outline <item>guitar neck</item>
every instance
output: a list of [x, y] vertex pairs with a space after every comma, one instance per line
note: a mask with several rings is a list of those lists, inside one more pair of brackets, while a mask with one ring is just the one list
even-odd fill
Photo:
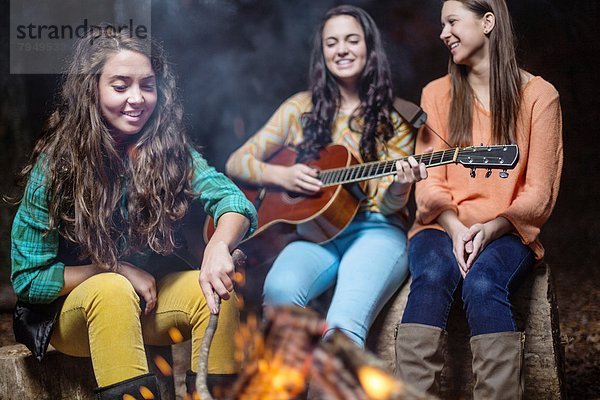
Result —
[[[395, 174], [397, 172], [396, 165], [397, 161], [407, 160], [408, 156], [392, 160], [378, 161], [353, 165], [348, 167], [323, 170], [319, 173], [319, 178], [323, 183], [324, 187], [350, 183], [354, 183]], [[422, 163], [428, 168], [447, 164], [456, 163], [457, 158], [461, 149], [458, 147], [450, 149], [437, 151], [413, 156], [417, 162]]]

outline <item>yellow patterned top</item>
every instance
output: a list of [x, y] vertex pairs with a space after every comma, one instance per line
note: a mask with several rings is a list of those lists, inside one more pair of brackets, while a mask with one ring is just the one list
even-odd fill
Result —
[[[311, 92], [306, 91], [295, 94], [285, 101], [275, 112], [264, 126], [245, 143], [231, 155], [227, 163], [227, 171], [232, 177], [247, 182], [260, 185], [265, 165], [264, 161], [279, 150], [283, 146], [294, 147], [303, 140], [303, 132], [301, 122], [302, 114], [312, 109]], [[408, 195], [399, 197], [392, 194], [387, 190], [393, 179], [393, 175], [368, 181], [366, 197], [361, 204], [360, 211], [368, 211], [379, 212], [385, 215], [398, 214], [405, 220], [407, 215], [405, 208]], [[415, 137], [410, 126], [394, 111], [392, 115], [395, 135], [385, 146], [380, 146], [379, 155], [379, 160], [389, 160], [404, 157], [413, 154], [415, 141]], [[345, 145], [357, 159], [361, 160], [359, 146], [361, 134], [350, 129], [348, 123], [351, 116], [341, 112], [336, 116], [332, 129], [332, 143]]]

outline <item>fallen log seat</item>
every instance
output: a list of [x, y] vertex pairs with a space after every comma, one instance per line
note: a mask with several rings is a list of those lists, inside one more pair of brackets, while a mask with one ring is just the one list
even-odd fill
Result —
[[[74, 357], [63, 354], [52, 348], [49, 349], [45, 357], [41, 363], [34, 358], [29, 350], [22, 344], [0, 347], [0, 400], [22, 400], [26, 399], [45, 400], [95, 400], [93, 389], [96, 385], [90, 357]], [[152, 361], [157, 356], [163, 357], [167, 362], [172, 363], [171, 346], [147, 346], [147, 353], [151, 372], [156, 373], [159, 379], [159, 385], [162, 400], [175, 400], [173, 380], [172, 376], [162, 376]]]
[[[520, 327], [524, 327], [526, 335], [525, 350], [525, 398], [529, 400], [564, 399], [563, 382], [563, 353], [559, 329], [556, 301], [549, 267], [544, 264], [536, 269], [516, 294], [514, 301], [516, 318]], [[65, 356], [52, 349], [42, 363], [35, 360], [23, 345], [0, 347], [0, 399], [13, 400], [31, 399], [42, 400], [93, 400], [92, 389], [95, 385], [90, 359]], [[442, 373], [442, 399], [470, 399], [473, 384], [468, 327], [458, 298], [450, 314], [448, 351], [446, 366]], [[406, 303], [409, 287], [409, 281], [394, 296], [386, 306], [374, 324], [368, 339], [368, 347], [387, 363], [391, 371], [394, 367], [395, 357], [394, 334], [396, 325], [401, 318]], [[189, 344], [174, 345], [174, 364], [177, 398], [183, 396], [183, 372], [189, 367]], [[172, 377], [162, 377], [161, 392], [166, 400], [172, 397]], [[153, 355], [149, 355], [149, 365], [153, 366]], [[168, 351], [161, 355], [170, 361]], [[161, 351], [154, 349], [155, 354]]]
[[86, 400], [94, 398], [92, 391], [95, 386], [95, 381], [92, 370], [90, 358], [69, 357], [50, 348], [42, 363], [38, 362], [24, 346], [19, 344], [0, 348], [0, 398], [6, 400], [21, 400], [25, 399], [48, 400]]

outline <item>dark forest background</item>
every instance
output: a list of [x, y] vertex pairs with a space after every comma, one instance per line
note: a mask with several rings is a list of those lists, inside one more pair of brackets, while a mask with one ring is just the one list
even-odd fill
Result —
[[[600, 167], [597, 147], [600, 143], [599, 118], [600, 69], [596, 64], [600, 47], [600, 3], [596, 0], [508, 0], [518, 38], [518, 55], [523, 67], [553, 83], [561, 94], [564, 123], [565, 160], [561, 190], [555, 211], [541, 234], [556, 284], [562, 332], [566, 346], [568, 391], [571, 398], [600, 398], [600, 387], [594, 380], [600, 375], [600, 273], [597, 267], [600, 251], [597, 241], [600, 236], [600, 180], [595, 176]], [[213, 165], [222, 171], [227, 155], [258, 129], [285, 98], [306, 87], [309, 52], [313, 30], [326, 10], [343, 2], [328, 0], [195, 0], [155, 1], [151, 3], [152, 35], [162, 41], [177, 72], [190, 135]], [[382, 31], [392, 68], [397, 95], [418, 102], [421, 88], [429, 81], [446, 73], [447, 52], [438, 38], [440, 0], [364, 0], [346, 2], [363, 7], [371, 14]], [[15, 194], [15, 174], [26, 160], [44, 121], [50, 112], [60, 76], [56, 75], [9, 75], [9, 0], [0, 0], [0, 193]], [[10, 266], [10, 226], [15, 208], [2, 202], [0, 206], [0, 285], [8, 282]], [[103, 0], [107, 7], [117, 10], [128, 0]]]

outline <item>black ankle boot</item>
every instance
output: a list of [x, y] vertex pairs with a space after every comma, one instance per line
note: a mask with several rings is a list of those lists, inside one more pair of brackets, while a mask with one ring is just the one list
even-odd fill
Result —
[[159, 400], [161, 399], [155, 375], [148, 373], [107, 386], [94, 389], [97, 400], [122, 400], [124, 395], [127, 394], [138, 400], [145, 400], [150, 399]]
[[189, 369], [186, 373], [185, 383], [186, 387], [186, 392], [190, 397], [191, 399], [195, 398], [192, 396], [197, 392], [196, 385], [196, 381], [197, 373], [194, 372], [190, 370]]
[[[208, 374], [207, 379], [207, 387], [212, 395], [218, 397], [223, 397], [226, 391], [230, 389], [237, 378], [237, 374]], [[186, 383], [186, 393], [193, 399], [194, 399], [193, 395], [197, 392], [196, 383], [197, 374], [189, 369], [186, 373], [185, 385]]]

